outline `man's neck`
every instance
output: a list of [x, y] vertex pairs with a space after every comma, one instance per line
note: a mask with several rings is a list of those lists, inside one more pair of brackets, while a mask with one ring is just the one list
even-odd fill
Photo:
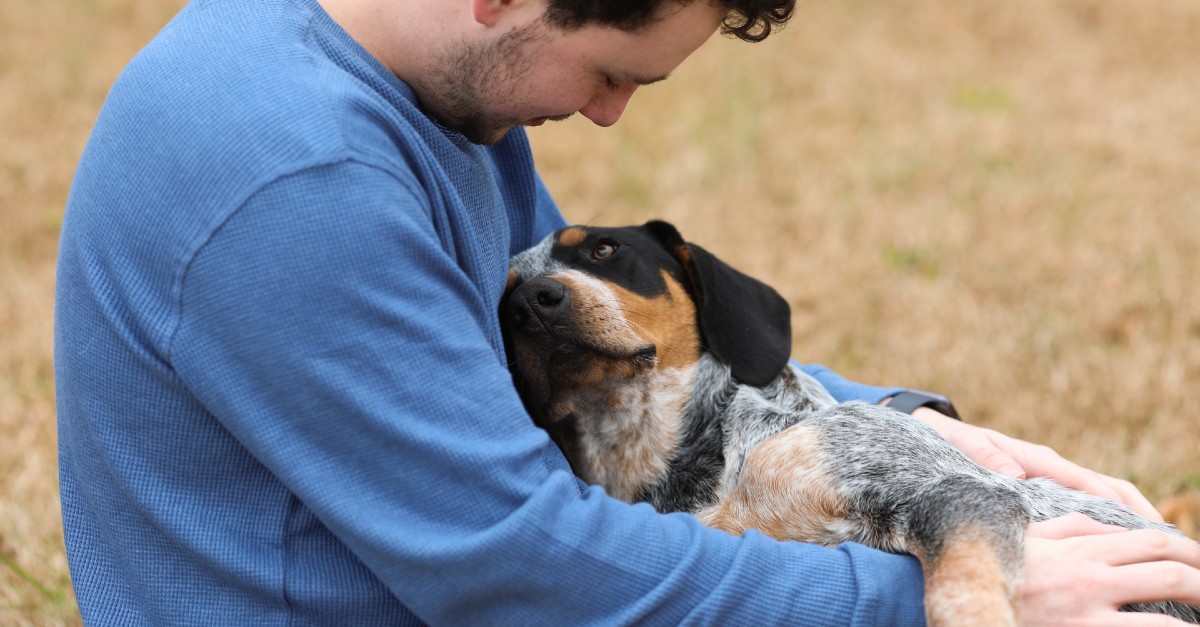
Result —
[[387, 69], [409, 84], [418, 83], [430, 63], [431, 52], [448, 38], [463, 20], [469, 19], [469, 3], [461, 1], [457, 2], [417, 0], [318, 0], [319, 4], [346, 32]]
[[493, 37], [545, 12], [545, 1], [537, 0], [318, 0], [319, 4], [344, 30], [385, 67], [414, 88], [425, 83], [440, 70], [436, 65], [447, 48]]

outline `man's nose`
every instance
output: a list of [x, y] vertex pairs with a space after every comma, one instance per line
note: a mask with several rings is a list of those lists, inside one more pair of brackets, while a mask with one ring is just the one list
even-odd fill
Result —
[[638, 85], [619, 86], [612, 90], [605, 88], [594, 96], [579, 112], [598, 126], [607, 127], [616, 123], [622, 114], [630, 99], [637, 89]]

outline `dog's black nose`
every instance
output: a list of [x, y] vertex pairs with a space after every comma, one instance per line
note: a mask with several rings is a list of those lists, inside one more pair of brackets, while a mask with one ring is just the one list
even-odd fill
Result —
[[558, 282], [547, 279], [543, 279], [534, 281], [534, 294], [532, 295], [536, 302], [536, 305], [540, 308], [548, 310], [558, 307], [565, 299], [566, 293], [566, 289], [564, 285]]
[[565, 309], [569, 293], [565, 285], [555, 280], [544, 277], [537, 277], [524, 282], [514, 290], [510, 297], [510, 307], [514, 328], [527, 332], [543, 331], [560, 317]]

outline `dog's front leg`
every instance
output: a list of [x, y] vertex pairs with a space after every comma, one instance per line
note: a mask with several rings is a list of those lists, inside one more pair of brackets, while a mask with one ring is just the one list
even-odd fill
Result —
[[738, 535], [752, 528], [777, 539], [809, 542], [832, 546], [851, 540], [888, 551], [913, 553], [921, 560], [926, 580], [926, 612], [929, 625], [1016, 625], [1023, 534], [1030, 518], [1021, 496], [1012, 489], [976, 476], [931, 472], [928, 464], [917, 462], [898, 474], [849, 470], [845, 454], [827, 446], [829, 425], [813, 420], [801, 422], [759, 443], [748, 453], [736, 482], [715, 505], [696, 513], [702, 523]]
[[921, 560], [925, 575], [925, 597], [927, 621], [931, 625], [1015, 625], [1018, 620], [1017, 596], [1019, 591], [1023, 535], [1030, 517], [1019, 495], [1009, 490], [1003, 490], [976, 477], [964, 475], [948, 475], [926, 485], [913, 496], [905, 525], [908, 550]]
[[718, 503], [697, 513], [697, 517], [706, 525], [739, 535], [751, 528], [776, 539], [801, 541], [831, 546], [854, 539], [857, 535], [846, 521], [847, 501], [833, 474], [831, 464], [822, 450], [823, 436], [821, 427], [812, 423], [802, 422], [762, 441], [747, 454], [733, 485], [725, 488]]

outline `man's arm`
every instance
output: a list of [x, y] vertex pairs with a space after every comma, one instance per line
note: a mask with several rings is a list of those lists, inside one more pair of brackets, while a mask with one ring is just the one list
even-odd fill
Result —
[[527, 243], [519, 243], [514, 239], [515, 249], [511, 252], [514, 254], [541, 241], [544, 237], [568, 225], [566, 221], [539, 175], [535, 172], [536, 201], [533, 234]]
[[[755, 532], [739, 538], [702, 527], [691, 515], [660, 515], [645, 505], [633, 506], [610, 499], [595, 487], [581, 493], [573, 477], [544, 463], [554, 446], [527, 418], [494, 343], [494, 306], [461, 271], [416, 195], [372, 167], [345, 163], [282, 180], [255, 196], [205, 246], [187, 271], [181, 324], [172, 349], [179, 371], [207, 409], [399, 598], [426, 621], [448, 624], [674, 624], [691, 621], [737, 624], [919, 622], [921, 577], [916, 561], [852, 545], [836, 549], [773, 541]], [[390, 189], [383, 194], [352, 191]]]

